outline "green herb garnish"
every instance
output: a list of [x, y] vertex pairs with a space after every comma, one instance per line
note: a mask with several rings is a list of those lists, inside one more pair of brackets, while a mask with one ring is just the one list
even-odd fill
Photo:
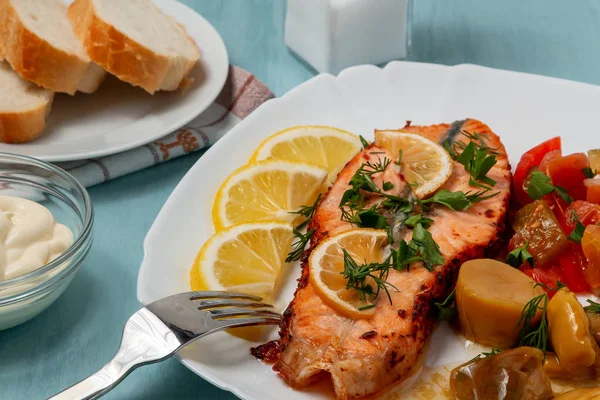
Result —
[[309, 241], [315, 232], [315, 229], [312, 229], [303, 234], [298, 230], [294, 228], [293, 232], [297, 239], [292, 245], [292, 251], [290, 252], [284, 262], [289, 262], [296, 261], [300, 260], [304, 254], [306, 245]]
[[526, 190], [529, 196], [533, 200], [538, 200], [548, 194], [555, 192], [569, 205], [574, 199], [569, 196], [566, 190], [559, 186], [552, 185], [550, 177], [541, 171], [532, 171], [529, 184]]
[[[548, 326], [546, 314], [547, 312], [547, 304], [549, 300], [548, 294], [544, 293], [535, 297], [526, 303], [516, 327], [519, 328], [519, 346], [526, 346], [535, 347], [542, 350], [545, 355], [548, 341]], [[539, 309], [542, 313], [540, 323], [535, 327], [532, 322], [536, 315]]]
[[417, 214], [409, 217], [404, 221], [404, 225], [412, 228], [416, 227], [417, 224], [421, 224], [424, 228], [428, 229], [434, 221], [431, 219], [423, 216], [423, 213], [419, 214]]
[[529, 263], [532, 269], [534, 265], [534, 259], [532, 255], [528, 252], [527, 248], [529, 244], [528, 240], [524, 245], [515, 249], [509, 253], [506, 258], [506, 263], [516, 268], [518, 268], [525, 263]]
[[[356, 291], [363, 302], [368, 300], [374, 301], [378, 296], [381, 290], [385, 292], [391, 305], [392, 303], [391, 297], [389, 293], [388, 287], [399, 290], [387, 281], [387, 277], [389, 273], [390, 263], [388, 259], [381, 263], [358, 264], [346, 250], [342, 249], [344, 260], [344, 271], [341, 273], [346, 280], [346, 290], [352, 289]], [[375, 284], [375, 288], [371, 283]]]
[[371, 144], [361, 135], [359, 135], [360, 140], [362, 145], [362, 148], [363, 150], [369, 146]]
[[576, 212], [572, 208], [571, 213], [571, 220], [572, 222], [577, 221], [574, 229], [568, 237], [568, 239], [576, 243], [580, 244], [584, 234], [585, 230], [585, 225], [582, 224], [580, 219]]
[[597, 175], [598, 171], [594, 170], [593, 169], [589, 167], [586, 167], [582, 169], [582, 172], [586, 178], [593, 178]]
[[587, 312], [596, 313], [600, 313], [600, 304], [589, 299], [586, 301], [590, 304], [589, 305], [584, 307], [584, 310]]
[[438, 320], [450, 320], [456, 315], [457, 311], [454, 303], [455, 293], [455, 288], [442, 303], [434, 302], [434, 305], [438, 312]]
[[488, 146], [484, 139], [487, 135], [475, 133], [464, 132], [460, 132], [469, 139], [468, 145], [458, 140], [454, 145], [446, 144], [446, 149], [454, 160], [463, 165], [465, 169], [471, 176], [469, 182], [470, 185], [489, 189], [497, 183], [486, 175], [497, 162], [497, 156], [501, 155], [496, 150]]
[[312, 206], [304, 206], [306, 205], [301, 206], [299, 210], [297, 211], [290, 212], [290, 214], [296, 214], [304, 216], [307, 220], [310, 220], [313, 216], [319, 203], [322, 196], [322, 195], [323, 194], [319, 193]]
[[427, 231], [421, 224], [417, 224], [413, 230], [413, 234], [411, 243], [417, 251], [416, 253], [421, 257], [424, 267], [430, 271], [433, 271], [433, 267], [437, 265], [443, 265], [444, 260], [438, 245], [434, 240], [430, 232]]
[[[535, 347], [542, 350], [546, 354], [548, 339], [547, 305], [549, 300], [547, 293], [544, 293], [531, 299], [525, 306], [522, 311], [521, 316], [516, 326], [519, 330], [519, 346], [526, 346]], [[539, 286], [549, 291], [556, 291], [567, 286], [557, 280], [557, 288], [551, 288], [544, 284], [540, 283], [536, 283], [533, 287], [535, 288]], [[537, 327], [531, 323], [539, 310], [541, 310], [541, 318]]]
[[443, 205], [454, 211], [462, 211], [466, 210], [476, 202], [485, 200], [495, 196], [500, 192], [498, 192], [488, 195], [484, 195], [490, 190], [483, 190], [473, 193], [470, 191], [466, 193], [460, 191], [458, 192], [452, 192], [445, 189], [441, 189], [432, 196], [426, 199], [417, 201], [423, 206], [427, 206], [429, 204], [435, 203]]

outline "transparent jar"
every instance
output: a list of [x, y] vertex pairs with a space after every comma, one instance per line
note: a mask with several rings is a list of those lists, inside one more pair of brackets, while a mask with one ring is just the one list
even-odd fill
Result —
[[24, 198], [38, 203], [49, 209], [56, 221], [65, 225], [72, 231], [74, 242], [64, 253], [38, 269], [17, 277], [0, 282], [0, 331], [20, 324], [34, 317], [51, 305], [69, 285], [88, 253], [92, 243], [93, 211], [90, 198], [86, 190], [67, 172], [53, 165], [28, 157], [4, 153], [0, 153], [0, 195]]
[[382, 64], [392, 60], [406, 59], [410, 52], [413, 8], [413, 0], [288, 0], [285, 24], [285, 43], [292, 51], [319, 72], [326, 72], [336, 74], [345, 68], [355, 65], [368, 64]]

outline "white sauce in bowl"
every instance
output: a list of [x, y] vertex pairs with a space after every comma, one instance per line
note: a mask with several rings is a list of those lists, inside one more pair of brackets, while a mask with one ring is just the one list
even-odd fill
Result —
[[51, 212], [45, 207], [35, 202], [22, 198], [7, 196], [0, 196], [0, 281], [8, 280], [36, 270], [57, 257], [70, 247], [73, 242], [73, 234], [67, 226], [56, 222]]

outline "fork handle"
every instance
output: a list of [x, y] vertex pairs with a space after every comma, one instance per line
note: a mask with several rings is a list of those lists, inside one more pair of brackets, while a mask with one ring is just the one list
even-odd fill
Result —
[[97, 399], [111, 390], [123, 380], [131, 372], [138, 367], [167, 359], [179, 348], [180, 343], [168, 327], [146, 308], [142, 308], [129, 319], [124, 328], [122, 339], [119, 349], [111, 361], [93, 375], [49, 399], [54, 400]]
[[71, 400], [80, 399], [85, 400], [98, 399], [116, 386], [132, 372], [135, 368], [145, 365], [161, 361], [170, 356], [170, 354], [165, 357], [158, 357], [153, 359], [149, 359], [143, 356], [135, 361], [131, 360], [125, 360], [120, 357], [121, 351], [112, 360], [96, 373], [52, 397], [48, 400]]

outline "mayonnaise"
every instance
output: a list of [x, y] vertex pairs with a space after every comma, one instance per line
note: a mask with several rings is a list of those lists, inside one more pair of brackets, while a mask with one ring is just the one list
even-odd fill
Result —
[[30, 272], [41, 267], [61, 254], [73, 244], [73, 235], [70, 229], [64, 225], [56, 222], [51, 212], [45, 207], [35, 202], [22, 198], [6, 196], [0, 196], [0, 281], [8, 280]]

